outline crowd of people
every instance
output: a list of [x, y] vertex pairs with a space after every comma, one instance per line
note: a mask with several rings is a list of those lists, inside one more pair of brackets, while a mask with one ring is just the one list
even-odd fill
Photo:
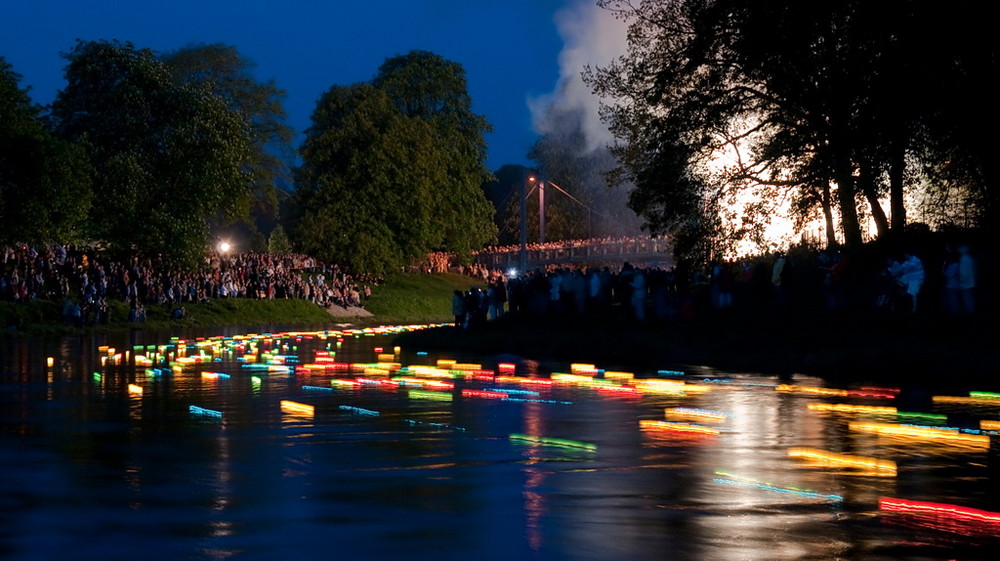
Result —
[[148, 305], [169, 305], [175, 318], [184, 315], [184, 304], [229, 298], [275, 299], [290, 298], [309, 300], [321, 306], [361, 307], [378, 279], [349, 274], [338, 266], [321, 263], [305, 254], [230, 253], [214, 253], [207, 256], [202, 267], [195, 270], [179, 269], [156, 259], [117, 260], [91, 247], [52, 245], [38, 248], [29, 246], [4, 248], [0, 284], [0, 299], [9, 301], [48, 300], [62, 302], [64, 319], [69, 323], [83, 324], [108, 322], [108, 300], [117, 299], [128, 304], [131, 321], [143, 321]]
[[564, 264], [536, 268], [509, 278], [499, 269], [488, 271], [484, 289], [476, 287], [452, 297], [456, 325], [468, 327], [502, 316], [505, 311], [531, 316], [602, 317], [627, 317], [638, 321], [688, 319], [709, 310], [741, 310], [757, 312], [785, 310], [838, 312], [856, 310], [907, 315], [971, 316], [978, 311], [978, 287], [979, 267], [968, 244], [948, 244], [943, 254], [919, 256], [915, 251], [899, 251], [879, 261], [869, 256], [863, 258], [834, 250], [790, 255], [780, 251], [770, 256], [733, 261], [717, 261], [700, 268], [681, 270], [676, 267], [638, 266], [626, 262], [619, 267]]

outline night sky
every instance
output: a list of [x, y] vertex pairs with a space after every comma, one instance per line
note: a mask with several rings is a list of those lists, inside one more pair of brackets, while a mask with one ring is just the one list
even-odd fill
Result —
[[531, 111], [552, 103], [583, 103], [596, 108], [594, 100], [581, 99], [581, 85], [573, 83], [582, 64], [603, 64], [615, 56], [620, 33], [609, 31], [620, 27], [609, 14], [596, 8], [593, 0], [386, 0], [368, 1], [310, 0], [173, 0], [168, 2], [147, 0], [4, 0], [0, 6], [0, 55], [6, 58], [38, 104], [49, 104], [63, 84], [62, 73], [66, 61], [59, 54], [72, 48], [76, 39], [128, 41], [161, 53], [198, 43], [234, 45], [245, 58], [255, 62], [257, 79], [272, 79], [288, 93], [285, 102], [289, 123], [298, 134], [298, 146], [317, 99], [328, 87], [370, 80], [386, 58], [417, 50], [429, 50], [464, 66], [475, 112], [485, 115], [495, 131], [488, 135], [488, 165], [492, 171], [507, 163], [529, 165], [526, 153], [544, 127]]

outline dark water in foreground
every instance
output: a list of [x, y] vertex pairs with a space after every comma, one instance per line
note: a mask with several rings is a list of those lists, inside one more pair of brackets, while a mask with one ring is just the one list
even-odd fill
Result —
[[[126, 344], [85, 338], [3, 344], [0, 369], [0, 560], [337, 559], [614, 560], [993, 559], [1000, 542], [1000, 500], [996, 435], [973, 439], [878, 435], [860, 422], [979, 428], [981, 419], [1000, 419], [1000, 402], [948, 403], [908, 391], [861, 390], [849, 395], [818, 395], [820, 380], [802, 377], [786, 380], [751, 373], [687, 372], [635, 372], [636, 378], [675, 380], [640, 392], [614, 371], [598, 375], [623, 382], [625, 389], [573, 379], [549, 385], [493, 378], [484, 372], [444, 378], [440, 372], [407, 372], [414, 379], [454, 382], [454, 389], [385, 386], [385, 372], [303, 367], [321, 360], [358, 364], [390, 358], [406, 366], [433, 365], [442, 357], [391, 347], [391, 336], [333, 332], [184, 342], [136, 332]], [[481, 357], [482, 370], [514, 363], [514, 377], [549, 379], [553, 371], [569, 372], [570, 364], [543, 364], [510, 357]], [[898, 411], [817, 409], [819, 403], [897, 407]], [[364, 386], [332, 385], [333, 378], [370, 379]], [[289, 410], [283, 399], [315, 407], [312, 414]], [[166, 361], [185, 356], [199, 361], [170, 367]], [[816, 454], [841, 453], [839, 465]], [[642, 420], [684, 423], [641, 427]], [[703, 385], [676, 391], [678, 382]], [[896, 499], [953, 506], [914, 505]], [[988, 513], [937, 509], [976, 508]]]

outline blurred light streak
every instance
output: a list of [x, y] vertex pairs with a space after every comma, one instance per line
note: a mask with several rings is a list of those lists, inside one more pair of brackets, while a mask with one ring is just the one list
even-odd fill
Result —
[[788, 449], [788, 457], [802, 459], [807, 461], [814, 466], [830, 468], [850, 468], [863, 470], [857, 475], [872, 475], [880, 477], [895, 477], [897, 473], [897, 466], [894, 461], [877, 459], [868, 457], [830, 452], [818, 449], [801, 447], [793, 447]]
[[913, 521], [934, 529], [970, 536], [985, 536], [996, 537], [1000, 532], [1000, 513], [987, 511], [950, 504], [918, 501], [885, 497], [880, 497], [879, 502], [879, 510], [888, 513], [908, 515]]
[[714, 428], [694, 424], [649, 420], [639, 420], [640, 429], [644, 431], [656, 431], [682, 433], [705, 435], [719, 435], [720, 431]]
[[754, 479], [735, 475], [724, 472], [716, 471], [716, 475], [721, 476], [712, 480], [715, 482], [725, 484], [757, 488], [762, 490], [794, 495], [804, 498], [819, 499], [836, 502], [843, 502], [843, 496], [834, 494], [825, 494], [806, 489], [802, 489], [795, 487], [785, 487], [766, 482], [762, 482]]
[[989, 447], [990, 439], [988, 435], [962, 434], [957, 429], [883, 423], [873, 423], [851, 422], [848, 428], [853, 431], [876, 433], [880, 435], [898, 436], [943, 443], [979, 447]]
[[515, 433], [509, 435], [509, 439], [517, 442], [521, 442], [566, 448], [579, 449], [590, 451], [596, 451], [597, 447], [595, 444], [566, 439], [528, 435]]

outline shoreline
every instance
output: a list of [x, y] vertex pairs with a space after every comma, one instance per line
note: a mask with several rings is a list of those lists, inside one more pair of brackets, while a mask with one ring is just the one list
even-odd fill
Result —
[[983, 329], [974, 319], [921, 316], [797, 316], [791, 313], [752, 318], [744, 314], [713, 313], [688, 321], [638, 323], [625, 319], [547, 318], [511, 315], [472, 329], [443, 327], [400, 334], [395, 340], [405, 348], [482, 355], [512, 354], [538, 360], [594, 363], [605, 369], [688, 370], [706, 366], [726, 372], [756, 372], [789, 379], [794, 374], [817, 376], [835, 385], [880, 384], [903, 384], [928, 389], [1000, 391], [992, 331]]

